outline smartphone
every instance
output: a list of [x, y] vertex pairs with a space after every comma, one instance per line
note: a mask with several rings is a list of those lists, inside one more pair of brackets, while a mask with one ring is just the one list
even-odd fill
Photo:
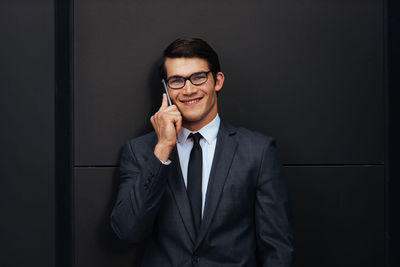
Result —
[[167, 97], [168, 103], [169, 106], [173, 104], [172, 103], [168, 92], [167, 86], [164, 79], [162, 79], [162, 83], [163, 85], [164, 91]]

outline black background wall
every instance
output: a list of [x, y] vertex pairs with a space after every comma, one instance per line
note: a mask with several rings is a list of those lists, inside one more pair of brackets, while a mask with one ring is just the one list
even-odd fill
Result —
[[182, 36], [196, 36], [204, 38], [218, 51], [227, 80], [219, 99], [220, 116], [234, 124], [276, 136], [291, 198], [295, 220], [296, 254], [295, 266], [387, 266], [399, 263], [393, 252], [399, 236], [395, 228], [396, 175], [395, 158], [396, 137], [395, 117], [398, 82], [398, 39], [396, 33], [399, 23], [395, 1], [372, 0], [358, 1], [205, 1], [93, 1], [19, 1], [0, 2], [1, 108], [1, 212], [0, 266], [131, 266], [136, 261], [139, 248], [117, 241], [109, 228], [109, 217], [118, 184], [118, 160], [121, 145], [127, 140], [151, 130], [148, 118], [159, 105], [161, 90], [156, 71], [158, 60], [163, 48], [176, 38]]
[[55, 256], [55, 175], [54, 98], [54, 85], [55, 81], [54, 72], [54, 3], [50, 0], [26, 1], [5, 1], [1, 0], [0, 5], [0, 84], [1, 91], [0, 104], [0, 122], [1, 128], [0, 151], [0, 266], [54, 266]]

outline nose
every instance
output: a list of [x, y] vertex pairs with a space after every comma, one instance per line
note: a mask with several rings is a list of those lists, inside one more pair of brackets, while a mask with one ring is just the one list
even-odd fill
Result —
[[185, 85], [182, 89], [184, 94], [190, 95], [191, 94], [195, 93], [197, 91], [197, 87], [193, 85], [190, 81], [191, 80], [187, 80], [185, 81]]

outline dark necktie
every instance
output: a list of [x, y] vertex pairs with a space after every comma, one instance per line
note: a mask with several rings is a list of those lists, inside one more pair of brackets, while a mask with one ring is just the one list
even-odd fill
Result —
[[190, 156], [188, 168], [187, 187], [187, 191], [191, 206], [193, 219], [197, 233], [201, 225], [202, 202], [202, 150], [199, 142], [202, 137], [200, 133], [193, 133], [189, 135], [193, 140], [193, 147], [191, 151]]

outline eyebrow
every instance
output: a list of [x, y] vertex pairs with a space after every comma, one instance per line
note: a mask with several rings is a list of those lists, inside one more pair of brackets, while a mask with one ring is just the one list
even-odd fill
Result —
[[168, 77], [167, 76], [167, 80], [171, 79], [172, 78], [180, 78], [184, 77], [182, 78], [187, 78], [195, 74], [198, 74], [203, 73], [208, 71], [197, 71], [199, 72], [195, 72], [187, 76], [175, 75]]

